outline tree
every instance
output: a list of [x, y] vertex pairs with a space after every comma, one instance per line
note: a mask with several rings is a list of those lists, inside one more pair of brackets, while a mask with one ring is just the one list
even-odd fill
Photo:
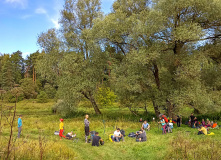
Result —
[[[206, 97], [208, 93], [205, 86], [203, 86], [201, 79], [201, 73], [202, 65], [205, 61], [205, 56], [195, 51], [197, 42], [210, 39], [216, 39], [220, 37], [219, 29], [221, 20], [220, 14], [216, 14], [221, 12], [220, 7], [221, 3], [217, 1], [201, 1], [165, 0], [159, 0], [153, 1], [151, 5], [145, 5], [148, 3], [143, 3], [143, 5], [133, 5], [132, 1], [117, 0], [113, 5], [113, 12], [106, 16], [104, 20], [98, 19], [93, 28], [100, 32], [97, 35], [97, 40], [111, 43], [111, 45], [116, 47], [125, 57], [115, 71], [116, 75], [112, 73], [118, 94], [122, 95], [122, 100], [128, 99], [130, 104], [133, 100], [141, 95], [145, 94], [144, 98], [152, 101], [154, 106], [156, 115], [160, 113], [159, 109], [165, 108], [170, 117], [181, 107], [187, 105], [196, 108], [200, 107], [203, 109], [212, 107], [211, 96], [204, 101], [200, 101], [201, 97]], [[136, 11], [130, 11], [134, 9]], [[209, 31], [214, 30], [214, 32]]]
[[[46, 63], [48, 65], [42, 69], [38, 67], [42, 75], [47, 77], [51, 79], [55, 78], [58, 85], [58, 89], [60, 97], [65, 101], [67, 101], [62, 104], [67, 104], [71, 107], [78, 102], [80, 98], [84, 97], [90, 101], [94, 109], [97, 114], [101, 114], [94, 97], [94, 94], [96, 90], [96, 87], [100, 82], [104, 73], [104, 69], [107, 64], [103, 64], [102, 58], [105, 58], [99, 45], [95, 44], [93, 41], [93, 33], [91, 32], [94, 22], [92, 21], [101, 15], [100, 8], [100, 0], [80, 0], [76, 1], [72, 0], [66, 0], [65, 3], [64, 8], [61, 12], [61, 18], [60, 22], [61, 26], [61, 34], [63, 39], [59, 39], [55, 30], [53, 28], [46, 33], [42, 33], [38, 38], [38, 42], [41, 47], [45, 49], [45, 53], [44, 58], [39, 61], [38, 66], [45, 66]], [[52, 76], [51, 77], [52, 73], [59, 73], [55, 76]]]

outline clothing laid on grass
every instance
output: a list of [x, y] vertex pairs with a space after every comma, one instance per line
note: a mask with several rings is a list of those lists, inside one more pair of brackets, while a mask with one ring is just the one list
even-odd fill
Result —
[[92, 146], [99, 146], [99, 142], [101, 138], [100, 136], [96, 136], [96, 135], [93, 137]]
[[67, 140], [68, 139], [74, 138], [73, 137], [72, 133], [68, 133], [66, 136]]
[[18, 118], [18, 133], [17, 137], [20, 138], [22, 129], [22, 122], [21, 118]]

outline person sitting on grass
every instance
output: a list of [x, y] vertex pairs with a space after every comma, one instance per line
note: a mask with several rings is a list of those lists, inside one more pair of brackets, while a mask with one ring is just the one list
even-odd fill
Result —
[[161, 134], [166, 134], [166, 125], [165, 121], [161, 116], [160, 118], [160, 122], [157, 122], [162, 125], [163, 133]]
[[202, 124], [205, 128], [206, 125], [204, 119], [202, 119]]
[[213, 122], [212, 128], [215, 129], [215, 128], [219, 128], [219, 125], [218, 127], [217, 122], [215, 122], [214, 124]]
[[103, 141], [99, 135], [98, 131], [97, 133], [96, 131], [94, 138], [93, 136], [92, 146], [97, 146], [98, 148], [100, 142], [101, 145], [103, 145]]
[[142, 127], [144, 130], [148, 130], [149, 131], [150, 130], [150, 126], [147, 122], [146, 119], [142, 125]]
[[113, 138], [114, 142], [116, 140], [118, 143], [121, 138], [123, 142], [124, 140], [124, 136], [121, 134], [120, 129], [121, 128], [117, 128], [117, 129], [114, 133]]
[[199, 122], [197, 121], [195, 121], [194, 126], [194, 128], [199, 128]]
[[65, 136], [63, 134], [64, 126], [63, 119], [60, 119], [60, 123], [59, 127], [60, 131], [59, 132], [60, 140], [63, 138], [61, 137], [65, 138]]
[[138, 139], [139, 139], [139, 142], [142, 142], [147, 141], [146, 132], [145, 131], [141, 129], [139, 132], [139, 135], [138, 133], [136, 134]]
[[207, 124], [206, 125], [207, 127], [211, 127], [211, 121], [210, 123], [209, 119], [207, 119]]
[[198, 130], [198, 132], [199, 130], [198, 135], [202, 135], [201, 134], [207, 135], [207, 129], [201, 125], [200, 124], [200, 128]]
[[72, 131], [68, 133], [65, 138], [70, 140], [74, 137], [76, 136], [72, 134], [74, 133]]

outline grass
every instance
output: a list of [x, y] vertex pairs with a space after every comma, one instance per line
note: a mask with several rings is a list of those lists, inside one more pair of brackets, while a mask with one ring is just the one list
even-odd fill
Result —
[[[51, 109], [53, 102], [51, 102], [44, 104], [34, 103], [31, 101], [22, 101], [17, 104], [17, 115], [22, 114], [23, 116], [23, 125], [22, 138], [13, 142], [14, 146], [9, 159], [40, 159], [40, 156], [43, 155], [43, 159], [47, 160], [54, 159], [77, 159], [81, 160], [88, 159], [95, 160], [99, 159], [104, 160], [115, 160], [122, 159], [127, 160], [151, 159], [149, 160], [167, 159], [210, 159], [219, 160], [221, 157], [221, 129], [217, 130], [211, 130], [216, 134], [212, 136], [197, 135], [197, 130], [183, 125], [179, 128], [174, 128], [172, 133], [162, 135], [158, 127], [157, 123], [151, 123], [151, 130], [147, 134], [147, 142], [140, 143], [136, 142], [134, 138], [125, 137], [125, 142], [115, 143], [109, 141], [108, 135], [113, 133], [113, 132], [117, 126], [125, 130], [127, 134], [139, 130], [141, 125], [138, 121], [140, 117], [133, 117], [127, 109], [111, 108], [103, 108], [102, 111], [103, 115], [99, 116], [93, 114], [93, 110], [90, 108], [81, 108], [80, 114], [64, 120], [65, 133], [72, 131], [77, 134], [79, 141], [77, 143], [64, 139], [60, 141], [58, 136], [53, 135], [54, 131], [59, 130], [59, 119], [62, 118], [58, 115], [52, 114]], [[83, 125], [84, 116], [79, 116], [85, 113], [90, 113], [90, 130], [94, 130], [98, 131], [105, 142], [105, 146], [93, 147], [89, 144], [84, 144], [84, 123]], [[2, 120], [2, 133], [0, 137], [0, 155], [1, 159], [5, 159], [6, 153], [6, 148], [10, 131], [10, 126], [7, 124], [5, 116]], [[13, 129], [13, 138], [15, 139], [17, 132], [17, 116]], [[105, 120], [105, 134], [104, 131], [104, 127], [103, 120]]]

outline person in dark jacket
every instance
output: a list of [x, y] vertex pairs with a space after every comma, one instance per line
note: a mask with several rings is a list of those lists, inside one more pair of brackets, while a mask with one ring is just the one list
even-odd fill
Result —
[[93, 136], [92, 146], [97, 146], [98, 147], [100, 143], [103, 144], [103, 141], [99, 135], [98, 131], [97, 133], [96, 131], [94, 138]]

